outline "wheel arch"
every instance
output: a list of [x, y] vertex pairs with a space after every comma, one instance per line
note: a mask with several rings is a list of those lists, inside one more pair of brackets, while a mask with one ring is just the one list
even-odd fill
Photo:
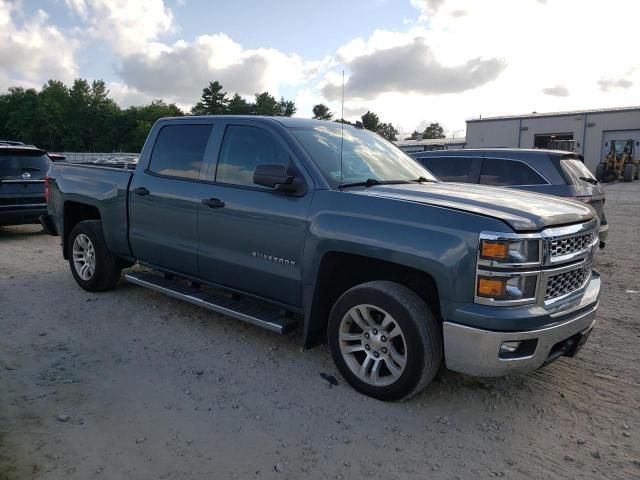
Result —
[[439, 287], [435, 277], [430, 273], [404, 264], [346, 252], [330, 251], [323, 255], [319, 265], [312, 297], [305, 312], [303, 339], [305, 347], [310, 347], [326, 341], [326, 331], [329, 315], [333, 306], [342, 293], [356, 285], [370, 281], [381, 280], [392, 281], [405, 286], [416, 293], [429, 307], [438, 321], [442, 323], [442, 311]]
[[68, 244], [69, 236], [74, 227], [79, 223], [86, 220], [101, 220], [101, 215], [99, 209], [95, 206], [86, 203], [71, 201], [65, 201], [63, 208], [63, 215], [64, 223], [63, 228], [62, 243], [63, 255], [65, 259], [68, 259]]

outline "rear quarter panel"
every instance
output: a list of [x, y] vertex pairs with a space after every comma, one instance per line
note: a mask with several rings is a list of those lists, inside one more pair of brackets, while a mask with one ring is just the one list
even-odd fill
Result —
[[127, 256], [131, 255], [128, 239], [128, 221], [127, 198], [128, 186], [134, 171], [114, 168], [85, 165], [77, 165], [66, 163], [53, 163], [49, 172], [50, 180], [50, 201], [48, 207], [49, 213], [53, 216], [58, 232], [64, 232], [64, 218], [65, 206], [73, 202], [95, 207], [99, 211], [107, 245], [114, 254]]

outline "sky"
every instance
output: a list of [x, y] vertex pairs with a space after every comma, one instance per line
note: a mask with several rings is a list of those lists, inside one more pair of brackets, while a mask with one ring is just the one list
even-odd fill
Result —
[[404, 133], [423, 129], [431, 122], [441, 122], [448, 135], [464, 136], [466, 119], [499, 115], [640, 105], [640, 57], [632, 52], [638, 44], [637, 31], [624, 25], [625, 19], [640, 18], [640, 2], [624, 0], [348, 0], [0, 0], [0, 93], [12, 86], [40, 88], [50, 77], [71, 84], [76, 77], [106, 80], [112, 97], [122, 106], [141, 104], [160, 97], [188, 111], [211, 80], [219, 80], [230, 94], [237, 92], [248, 98], [264, 90], [297, 102], [297, 116], [310, 117], [313, 104], [325, 103], [340, 117], [343, 71], [345, 79], [344, 117], [353, 121], [369, 109]]

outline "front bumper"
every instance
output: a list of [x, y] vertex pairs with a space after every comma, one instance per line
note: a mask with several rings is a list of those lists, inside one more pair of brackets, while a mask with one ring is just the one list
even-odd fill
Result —
[[608, 236], [609, 230], [609, 225], [607, 224], [601, 224], [599, 231], [600, 248], [604, 248]]
[[[600, 277], [595, 275], [582, 296], [582, 300], [573, 305], [570, 311], [563, 310], [557, 314], [557, 321], [546, 326], [526, 331], [491, 331], [447, 321], [443, 322], [443, 331], [446, 367], [452, 370], [476, 376], [491, 377], [530, 372], [562, 356], [573, 356], [583, 344], [594, 325], [600, 290]], [[504, 342], [522, 342], [521, 350], [512, 353], [500, 352]]]

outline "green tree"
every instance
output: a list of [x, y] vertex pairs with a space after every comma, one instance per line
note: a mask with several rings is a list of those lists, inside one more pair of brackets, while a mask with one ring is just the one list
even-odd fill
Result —
[[422, 133], [417, 131], [418, 130], [414, 130], [411, 136], [405, 138], [405, 140], [416, 140], [420, 138], [422, 138]]
[[124, 111], [122, 115], [121, 130], [118, 136], [120, 140], [117, 144], [117, 150], [129, 152], [140, 152], [153, 124], [160, 118], [167, 117], [183, 116], [185, 114], [174, 104], [167, 104], [163, 99], [154, 99], [149, 105], [139, 106], [133, 106]]
[[256, 115], [277, 116], [279, 113], [279, 105], [277, 100], [272, 95], [265, 91], [265, 92], [255, 94], [255, 101], [253, 110]]
[[227, 113], [229, 101], [226, 97], [227, 93], [222, 91], [224, 87], [217, 81], [211, 81], [209, 86], [204, 88], [202, 92], [201, 100], [192, 108], [191, 113], [194, 115], [218, 115]]
[[332, 120], [333, 114], [326, 105], [322, 104], [318, 104], [313, 107], [313, 118], [319, 120]]
[[422, 135], [422, 139], [434, 139], [445, 138], [444, 128], [439, 123], [435, 122], [437, 123], [432, 123], [428, 126], [427, 126]]
[[247, 115], [252, 113], [252, 105], [237, 93], [236, 92], [229, 102], [227, 110], [229, 114], [242, 115]]
[[37, 115], [38, 107], [38, 92], [34, 89], [25, 89], [21, 87], [11, 87], [8, 94], [3, 95], [0, 99], [0, 138], [7, 139], [18, 140], [27, 143], [35, 143], [39, 124]]
[[377, 133], [380, 125], [380, 120], [377, 114], [370, 111], [367, 111], [361, 118], [363, 126], [366, 129]]
[[391, 123], [381, 123], [378, 128], [377, 133], [384, 138], [389, 141], [397, 141], [398, 130], [395, 129]]
[[285, 100], [282, 96], [278, 104], [276, 116], [283, 116], [290, 117], [294, 115], [297, 110], [294, 102], [289, 100]]
[[63, 150], [65, 145], [65, 137], [69, 112], [69, 90], [62, 82], [54, 80], [49, 80], [38, 94], [38, 104], [37, 115], [39, 124], [38, 135], [36, 142], [39, 145], [44, 145], [51, 150]]

